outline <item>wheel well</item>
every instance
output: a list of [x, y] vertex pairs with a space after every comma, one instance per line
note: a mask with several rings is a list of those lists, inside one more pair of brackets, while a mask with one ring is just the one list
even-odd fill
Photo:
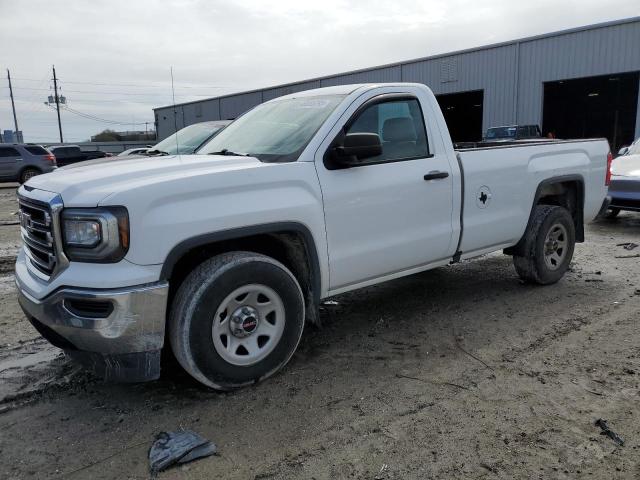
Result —
[[278, 231], [244, 236], [236, 238], [208, 242], [200, 244], [185, 251], [173, 264], [168, 272], [163, 272], [163, 277], [169, 281], [170, 286], [169, 299], [170, 304], [178, 288], [190, 272], [199, 264], [216, 255], [231, 251], [247, 251], [266, 255], [280, 262], [288, 268], [296, 278], [299, 283], [305, 297], [306, 320], [317, 324], [318, 318], [317, 308], [319, 301], [319, 281], [317, 267], [313, 262], [315, 258], [315, 246], [309, 245], [305, 235], [297, 231]]
[[[535, 207], [539, 205], [554, 205], [566, 208], [570, 213], [574, 222], [576, 243], [584, 242], [584, 216], [583, 212], [584, 204], [584, 184], [581, 178], [572, 177], [566, 178], [550, 179], [543, 182], [538, 186], [527, 226], [527, 231], [532, 220]], [[504, 253], [508, 255], [523, 255], [525, 233], [517, 244], [512, 247], [504, 249]]]
[[584, 225], [583, 218], [584, 196], [584, 187], [581, 181], [575, 180], [569, 180], [542, 184], [538, 191], [536, 205], [554, 205], [566, 208], [570, 213], [573, 219], [575, 228], [577, 242], [584, 242]]

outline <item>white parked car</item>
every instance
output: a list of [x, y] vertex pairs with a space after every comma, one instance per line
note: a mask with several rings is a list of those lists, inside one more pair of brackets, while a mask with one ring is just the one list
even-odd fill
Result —
[[420, 84], [399, 83], [338, 86], [292, 94], [261, 104], [234, 121], [193, 155], [138, 158], [77, 168], [34, 177], [19, 190], [24, 246], [18, 255], [15, 272], [20, 303], [32, 323], [50, 341], [110, 379], [137, 381], [158, 378], [165, 337], [183, 368], [203, 384], [216, 389], [231, 389], [259, 382], [281, 369], [294, 354], [306, 321], [317, 321], [319, 303], [323, 298], [499, 250], [513, 256], [516, 271], [524, 281], [548, 285], [560, 280], [571, 263], [575, 242], [584, 242], [584, 223], [594, 218], [606, 203], [610, 159], [608, 142], [602, 139], [488, 147], [455, 151], [437, 102], [430, 89]]
[[631, 154], [634, 155], [639, 155], [640, 153], [640, 138], [637, 138], [631, 145], [623, 147], [619, 150], [617, 155], [619, 156], [623, 156]]
[[611, 198], [611, 202], [606, 214], [607, 218], [615, 218], [622, 211], [640, 212], [640, 139], [637, 139], [633, 144], [620, 150], [618, 157], [614, 159], [611, 170], [612, 174], [609, 195]]
[[203, 122], [190, 125], [179, 130], [172, 135], [164, 139], [149, 149], [146, 154], [150, 156], [161, 155], [176, 155], [193, 154], [202, 146], [226, 127], [232, 121], [228, 120], [211, 121]]
[[138, 155], [155, 156], [183, 154], [192, 154], [205, 143], [212, 138], [231, 122], [230, 120], [216, 120], [196, 123], [183, 128], [151, 147], [129, 149], [119, 154], [118, 157]]

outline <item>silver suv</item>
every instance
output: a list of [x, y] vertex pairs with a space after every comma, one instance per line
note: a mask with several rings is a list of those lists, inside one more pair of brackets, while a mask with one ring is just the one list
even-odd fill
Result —
[[53, 171], [56, 167], [56, 160], [54, 155], [43, 147], [38, 145], [16, 144], [8, 144], [0, 143], [0, 182], [15, 182], [24, 183], [34, 176]]

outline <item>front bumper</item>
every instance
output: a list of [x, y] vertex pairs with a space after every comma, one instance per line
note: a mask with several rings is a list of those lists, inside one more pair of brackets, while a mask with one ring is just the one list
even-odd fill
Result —
[[62, 287], [42, 299], [35, 299], [21, 284], [20, 277], [16, 276], [19, 303], [34, 327], [49, 341], [106, 379], [120, 381], [144, 381], [158, 378], [160, 371], [160, 351], [164, 342], [165, 321], [168, 292], [168, 283], [164, 282], [114, 289], [89, 289]]

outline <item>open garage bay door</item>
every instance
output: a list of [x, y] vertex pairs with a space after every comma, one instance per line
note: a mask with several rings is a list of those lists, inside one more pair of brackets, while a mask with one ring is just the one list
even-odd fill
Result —
[[436, 96], [437, 100], [442, 111], [450, 133], [454, 143], [467, 142], [476, 142], [482, 140], [483, 94], [483, 90], [477, 90], [462, 93], [446, 94]]
[[634, 140], [635, 127], [638, 104], [639, 72], [592, 77], [571, 80], [548, 82], [544, 84], [543, 125], [543, 135], [551, 134], [560, 139], [606, 137], [615, 153], [621, 146], [628, 145]]

